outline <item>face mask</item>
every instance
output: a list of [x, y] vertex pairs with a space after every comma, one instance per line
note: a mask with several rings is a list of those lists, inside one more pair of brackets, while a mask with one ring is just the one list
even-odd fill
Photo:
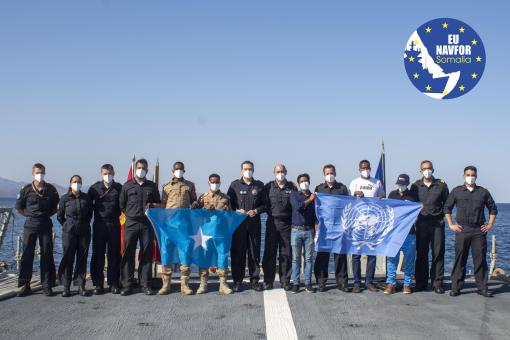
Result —
[[136, 176], [139, 178], [145, 178], [146, 174], [146, 170], [142, 168], [140, 168], [136, 170]]
[[331, 174], [329, 174], [325, 176], [325, 178], [326, 182], [330, 182], [331, 183], [335, 181], [335, 175]]
[[34, 175], [34, 179], [38, 182], [42, 182], [44, 179], [45, 174], [41, 173], [38, 173]]
[[428, 179], [432, 176], [433, 171], [431, 169], [427, 169], [422, 172], [422, 173], [425, 178]]
[[469, 185], [474, 185], [476, 181], [476, 177], [474, 176], [466, 176], [465, 178], [465, 182]]
[[185, 172], [181, 169], [178, 169], [174, 171], [174, 176], [179, 179], [183, 177], [184, 173]]
[[82, 184], [77, 182], [75, 182], [71, 184], [72, 191], [73, 189], [74, 191], [79, 192], [81, 190]]
[[301, 182], [299, 185], [300, 189], [304, 191], [307, 191], [309, 189], [310, 183], [308, 182]]
[[253, 171], [249, 170], [245, 170], [247, 171], [243, 171], [243, 177], [246, 179], [251, 179], [253, 176]]
[[112, 182], [113, 178], [113, 175], [109, 174], [107, 175], [103, 175], [102, 177], [104, 182], [108, 184]]
[[398, 185], [398, 188], [399, 192], [405, 192], [407, 190], [407, 186], [403, 185]]
[[218, 191], [219, 191], [220, 187], [220, 183], [210, 183], [210, 187], [211, 191], [215, 192]]
[[277, 173], [276, 175], [276, 179], [279, 181], [281, 181], [285, 180], [286, 176], [285, 173]]
[[362, 170], [361, 172], [361, 176], [364, 178], [369, 178], [370, 176], [370, 170]]

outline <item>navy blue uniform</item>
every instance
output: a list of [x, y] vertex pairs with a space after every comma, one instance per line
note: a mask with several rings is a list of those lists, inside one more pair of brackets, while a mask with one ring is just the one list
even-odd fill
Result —
[[[432, 182], [430, 186], [425, 185], [423, 179], [419, 180], [412, 184], [410, 190], [418, 199], [424, 205], [417, 219], [416, 226], [416, 239], [417, 251], [415, 269], [416, 290], [426, 290], [430, 279], [431, 285], [435, 288], [442, 288], [444, 276], [445, 231], [444, 216], [443, 208], [449, 193], [448, 187], [444, 181], [440, 179], [432, 178]], [[432, 252], [432, 261], [429, 270], [429, 248]]]
[[23, 253], [21, 258], [20, 269], [18, 280], [18, 286], [20, 287], [31, 282], [33, 269], [34, 253], [37, 240], [39, 239], [40, 253], [40, 276], [43, 287], [46, 288], [54, 286], [56, 278], [55, 271], [55, 266], [53, 254], [53, 234], [51, 216], [56, 213], [59, 200], [58, 192], [54, 186], [46, 182], [42, 182], [42, 191], [37, 190], [32, 184], [25, 185], [20, 191], [16, 201], [16, 209], [21, 212], [26, 218], [24, 226], [23, 241]]
[[271, 181], [265, 185], [266, 198], [268, 218], [266, 224], [264, 254], [262, 262], [262, 266], [264, 271], [264, 282], [269, 283], [273, 283], [275, 279], [277, 253], [279, 253], [279, 275], [282, 286], [284, 286], [290, 282], [292, 262], [291, 249], [291, 226], [292, 208], [290, 202], [290, 194], [297, 189], [292, 182], [286, 181], [280, 189], [276, 181]]
[[59, 204], [57, 218], [63, 228], [62, 233], [63, 255], [58, 271], [59, 279], [63, 286], [69, 288], [73, 280], [76, 286], [85, 286], [88, 254], [91, 236], [90, 222], [92, 217], [93, 212], [92, 202], [89, 195], [83, 192], [76, 196], [71, 192], [62, 196]]
[[[319, 285], [325, 285], [328, 279], [329, 273], [328, 267], [330, 256], [330, 252], [317, 252], [314, 265], [314, 273], [316, 280]], [[334, 254], [335, 268], [335, 276], [337, 285], [344, 286], [348, 284], [347, 259], [347, 254]], [[324, 193], [338, 195], [349, 195], [349, 191], [346, 185], [336, 181], [333, 186], [330, 187], [327, 183], [323, 183], [315, 187], [315, 193]]]
[[135, 256], [138, 240], [140, 243], [140, 258], [138, 272], [138, 277], [141, 285], [145, 288], [150, 288], [152, 277], [152, 256], [154, 233], [152, 226], [145, 213], [145, 208], [147, 204], [157, 204], [161, 203], [159, 191], [154, 182], [146, 180], [140, 185], [134, 179], [125, 183], [122, 187], [119, 200], [121, 210], [125, 211], [126, 219], [124, 227], [124, 253], [121, 262], [121, 281], [123, 288], [128, 288], [134, 283]]
[[497, 215], [498, 212], [497, 207], [491, 195], [488, 190], [480, 186], [475, 186], [471, 192], [464, 184], [453, 189], [445, 203], [444, 212], [452, 215], [452, 210], [456, 205], [456, 222], [464, 229], [460, 232], [455, 234], [455, 261], [451, 276], [452, 280], [452, 291], [460, 291], [463, 287], [465, 278], [467, 261], [470, 249], [471, 247], [473, 261], [475, 278], [478, 289], [482, 291], [487, 290], [488, 269], [486, 260], [487, 246], [486, 234], [480, 230], [481, 226], [486, 225], [485, 212], [486, 207], [490, 215]]
[[107, 271], [107, 282], [110, 287], [119, 287], [121, 254], [120, 251], [120, 224], [119, 217], [121, 213], [119, 199], [122, 186], [120, 183], [112, 182], [107, 189], [103, 181], [99, 181], [90, 187], [88, 193], [92, 201], [94, 214], [92, 245], [92, 256], [90, 266], [91, 275], [94, 286], [104, 287], [104, 276], [105, 252], [107, 255], [108, 266]]
[[253, 217], [247, 217], [241, 224], [233, 234], [231, 252], [231, 265], [233, 279], [235, 283], [241, 283], [245, 277], [246, 257], [248, 255], [248, 266], [251, 284], [259, 281], [260, 277], [260, 261], [261, 239], [261, 221], [260, 214], [266, 211], [266, 196], [264, 184], [260, 181], [256, 180], [252, 180], [250, 184], [245, 183], [243, 179], [239, 179], [232, 182], [228, 191], [228, 195], [231, 200], [232, 210], [243, 209], [247, 212], [254, 209], [258, 214]]

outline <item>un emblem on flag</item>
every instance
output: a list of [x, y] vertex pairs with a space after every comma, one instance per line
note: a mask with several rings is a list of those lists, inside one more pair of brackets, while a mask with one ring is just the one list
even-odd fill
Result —
[[388, 206], [383, 207], [370, 202], [362, 201], [354, 204], [350, 203], [344, 207], [341, 222], [344, 234], [358, 250], [365, 246], [372, 250], [383, 241], [388, 234], [394, 227], [394, 209]]

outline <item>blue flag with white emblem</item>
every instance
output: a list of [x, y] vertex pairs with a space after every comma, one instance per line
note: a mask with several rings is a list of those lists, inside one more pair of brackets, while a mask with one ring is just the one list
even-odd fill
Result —
[[374, 255], [381, 256], [396, 256], [415, 221], [421, 209], [421, 204], [402, 200], [371, 198], [361, 198], [349, 196], [322, 194], [318, 193], [315, 204], [318, 226], [318, 232], [316, 246], [316, 251], [343, 254]]
[[245, 218], [245, 215], [234, 211], [179, 208], [175, 209], [151, 208], [146, 213], [153, 226], [159, 244], [161, 255], [161, 264], [166, 265], [177, 263], [187, 265], [194, 264], [201, 268], [207, 268], [211, 266], [222, 268], [228, 268], [228, 258], [231, 246], [232, 235]]

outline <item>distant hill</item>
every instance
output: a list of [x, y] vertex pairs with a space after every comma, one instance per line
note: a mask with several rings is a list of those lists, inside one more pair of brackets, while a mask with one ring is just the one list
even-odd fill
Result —
[[[5, 198], [15, 198], [18, 194], [20, 190], [23, 186], [27, 184], [28, 183], [22, 182], [18, 182], [7, 179], [0, 177], [0, 197]], [[51, 183], [57, 188], [57, 191], [61, 194], [65, 193], [68, 189], [56, 184]]]

